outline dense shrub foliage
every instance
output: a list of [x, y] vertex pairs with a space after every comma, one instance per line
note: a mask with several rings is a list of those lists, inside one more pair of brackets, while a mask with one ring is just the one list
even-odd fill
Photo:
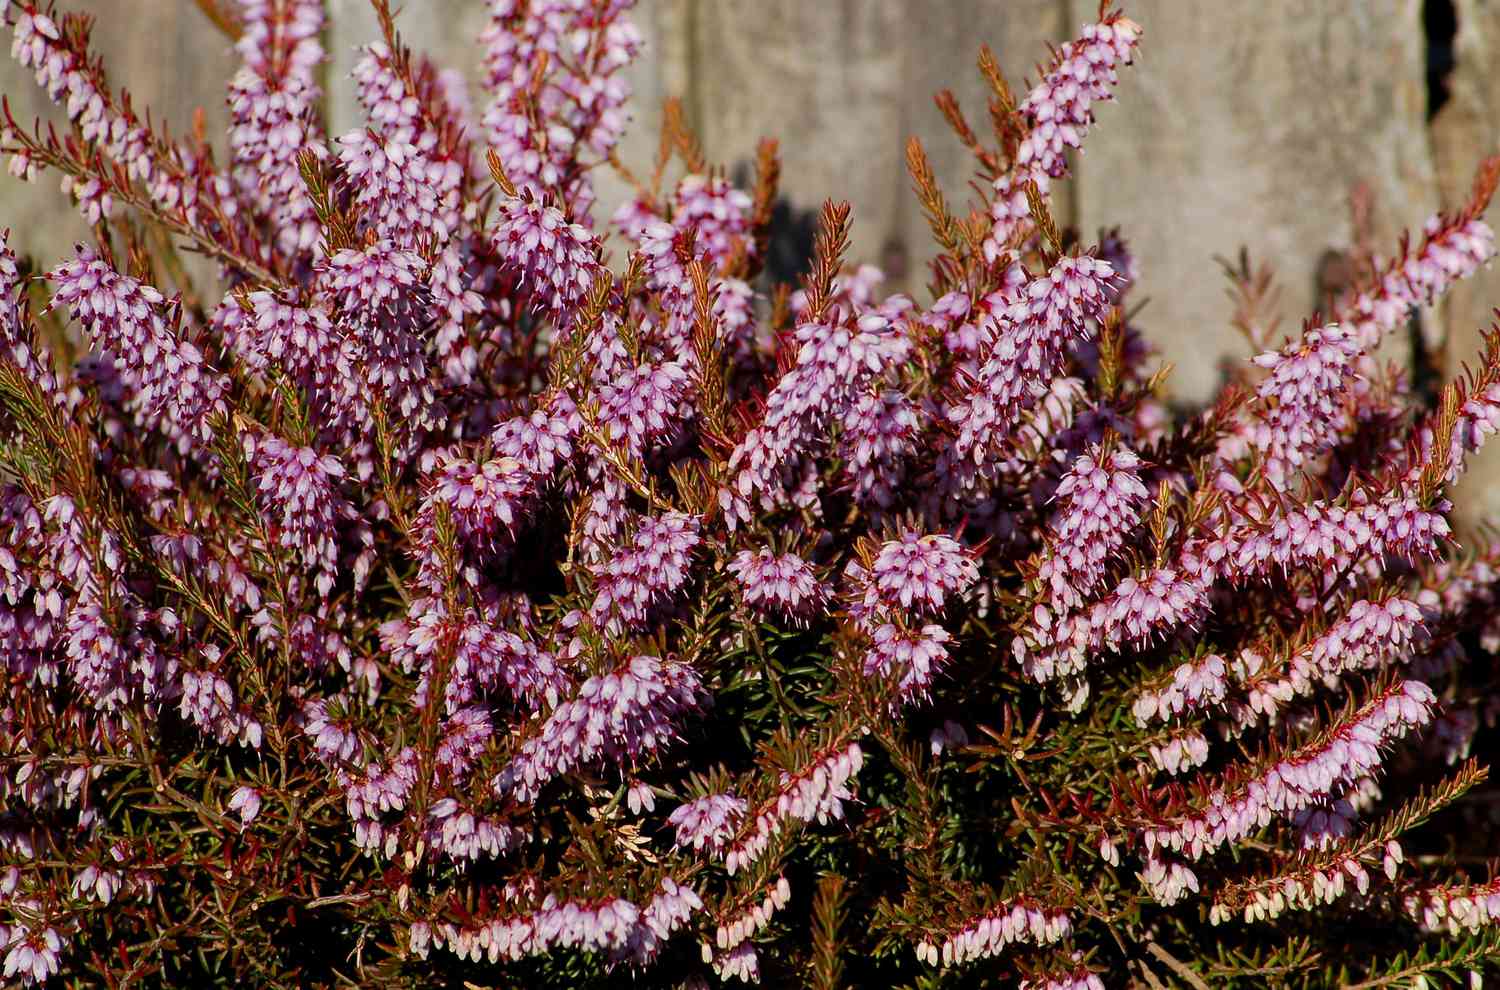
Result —
[[[1500, 336], [1460, 382], [1423, 392], [1379, 344], [1495, 253], [1484, 211], [1500, 165], [1482, 167], [1472, 200], [1385, 260], [1361, 257], [1358, 283], [1290, 339], [1278, 334], [1265, 273], [1234, 270], [1238, 323], [1261, 353], [1202, 411], [1169, 411], [1133, 313], [1134, 258], [1115, 231], [1093, 243], [1053, 223], [1048, 196], [1140, 41], [1139, 26], [1106, 6], [1017, 98], [986, 49], [990, 128], [980, 137], [948, 93], [938, 103], [973, 156], [983, 202], [954, 213], [915, 142], [906, 157], [937, 246], [922, 299], [880, 294], [877, 270], [845, 267], [849, 208], [829, 203], [801, 286], [774, 285], [764, 272], [779, 171], [774, 143], [762, 144], [748, 191], [711, 166], [669, 103], [657, 161], [631, 171], [612, 152], [629, 118], [624, 69], [642, 47], [625, 0], [489, 0], [482, 95], [402, 46], [389, 8], [353, 72], [366, 126], [336, 139], [322, 125], [320, 0], [201, 1], [238, 43], [226, 150], [168, 135], [106, 81], [84, 19], [35, 0], [8, 0], [12, 50], [67, 115], [62, 130], [8, 121], [3, 141], [15, 175], [60, 174], [95, 240], [47, 268], [0, 254], [0, 657], [0, 950], [7, 982], [80, 986], [699, 986], [738, 979], [814, 987], [1401, 986], [1475, 978], [1499, 953], [1500, 890], [1484, 768], [1468, 756], [1495, 722], [1500, 552], [1450, 534], [1445, 491], [1500, 420]], [[610, 169], [637, 191], [607, 224], [592, 215], [595, 178]]]

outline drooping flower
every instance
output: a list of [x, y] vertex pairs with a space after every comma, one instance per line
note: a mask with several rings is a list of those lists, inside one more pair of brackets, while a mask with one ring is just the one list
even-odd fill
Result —
[[343, 328], [359, 342], [359, 369], [366, 385], [389, 404], [393, 415], [414, 419], [419, 425], [435, 416], [433, 391], [425, 357], [422, 322], [419, 311], [426, 267], [420, 256], [387, 240], [378, 240], [361, 250], [345, 248], [326, 261], [323, 270], [326, 288], [339, 305]]
[[1375, 771], [1381, 765], [1380, 746], [1430, 722], [1435, 698], [1430, 688], [1420, 681], [1410, 680], [1393, 684], [1321, 736], [1269, 765], [1256, 777], [1209, 793], [1201, 808], [1144, 830], [1143, 837], [1149, 851], [1169, 849], [1197, 859], [1229, 842], [1239, 841], [1277, 816], [1289, 816], [1329, 796], [1339, 786], [1346, 785]]
[[1362, 353], [1356, 333], [1336, 324], [1305, 330], [1301, 338], [1279, 351], [1256, 356], [1253, 361], [1270, 372], [1256, 389], [1264, 410], [1251, 430], [1251, 443], [1265, 455], [1265, 471], [1274, 485], [1283, 486], [1292, 473], [1333, 445], [1344, 422], [1345, 387], [1355, 372], [1355, 359]]
[[940, 625], [928, 624], [917, 630], [905, 630], [893, 623], [885, 623], [874, 631], [872, 644], [864, 659], [863, 670], [866, 676], [895, 676], [898, 680], [898, 692], [903, 697], [924, 694], [938, 671], [950, 659], [946, 644], [952, 641], [949, 635]]
[[247, 825], [257, 817], [260, 811], [262, 803], [262, 798], [258, 789], [250, 786], [241, 786], [233, 792], [227, 805], [228, 810], [238, 814], [242, 822]]
[[978, 571], [973, 561], [951, 537], [906, 531], [900, 538], [883, 543], [871, 567], [874, 589], [880, 600], [890, 606], [936, 614], [942, 612], [949, 597], [965, 592], [978, 578]]
[[277, 247], [293, 256], [312, 257], [320, 245], [322, 233], [301, 175], [298, 156], [306, 152], [321, 160], [328, 155], [317, 110], [321, 92], [315, 71], [325, 56], [319, 39], [325, 20], [323, 4], [314, 0], [241, 0], [243, 31], [235, 47], [244, 64], [231, 81], [228, 99], [233, 120], [229, 135], [235, 181], [276, 233]]
[[1147, 688], [1138, 694], [1133, 705], [1133, 711], [1138, 723], [1144, 726], [1153, 720], [1169, 721], [1186, 711], [1192, 711], [1222, 702], [1228, 690], [1227, 667], [1224, 658], [1217, 654], [1208, 654], [1200, 658], [1182, 663], [1171, 672], [1170, 679], [1159, 686]]
[[336, 526], [351, 510], [336, 488], [345, 471], [336, 458], [307, 447], [295, 447], [273, 434], [254, 434], [245, 434], [244, 445], [255, 476], [257, 496], [263, 512], [271, 522], [271, 534], [280, 546], [297, 554], [305, 567], [318, 573], [317, 584], [320, 594], [327, 595], [337, 575], [338, 552]]
[[732, 529], [750, 522], [752, 499], [763, 508], [772, 508], [784, 500], [784, 479], [797, 455], [809, 453], [816, 433], [829, 421], [839, 418], [855, 401], [861, 384], [880, 372], [887, 362], [904, 354], [906, 342], [883, 316], [865, 315], [851, 325], [802, 324], [796, 329], [797, 363], [778, 382], [766, 399], [764, 417], [736, 448], [730, 456], [731, 484], [720, 493], [720, 504]]
[[1490, 226], [1467, 210], [1453, 216], [1435, 215], [1424, 224], [1422, 243], [1415, 253], [1405, 252], [1381, 270], [1373, 286], [1348, 300], [1341, 310], [1340, 321], [1351, 324], [1354, 339], [1362, 351], [1373, 351], [1383, 335], [1404, 322], [1412, 308], [1434, 302], [1453, 283], [1474, 273], [1495, 255], [1495, 236]]
[[1086, 24], [1077, 39], [1058, 49], [1049, 70], [1018, 107], [1025, 131], [1016, 149], [1014, 166], [994, 180], [991, 233], [984, 243], [985, 258], [992, 264], [1017, 237], [1030, 215], [1026, 186], [1034, 183], [1045, 196], [1050, 180], [1067, 175], [1067, 149], [1080, 149], [1085, 135], [1094, 121], [1093, 104], [1110, 98], [1117, 79], [1116, 67], [1130, 64], [1141, 33], [1139, 25], [1117, 13], [1097, 23]]
[[853, 797], [849, 787], [863, 764], [863, 752], [856, 742], [846, 746], [832, 748], [795, 773], [782, 772], [779, 787], [775, 795], [757, 808], [748, 828], [743, 830], [733, 843], [725, 845], [724, 861], [728, 872], [732, 875], [758, 861], [776, 835], [786, 828], [788, 820], [825, 823], [843, 817], [843, 802]]

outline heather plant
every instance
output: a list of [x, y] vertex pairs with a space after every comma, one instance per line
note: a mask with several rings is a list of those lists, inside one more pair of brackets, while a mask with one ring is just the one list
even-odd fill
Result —
[[[954, 213], [915, 141], [906, 158], [936, 245], [922, 296], [882, 295], [880, 272], [847, 259], [850, 210], [829, 202], [801, 285], [774, 284], [765, 271], [777, 201], [777, 147], [763, 142], [747, 190], [709, 162], [669, 103], [657, 161], [633, 172], [614, 150], [630, 117], [624, 69], [641, 51], [628, 0], [489, 0], [482, 94], [404, 46], [387, 3], [352, 73], [365, 124], [341, 137], [324, 128], [321, 0], [202, 2], [236, 41], [227, 144], [171, 136], [106, 80], [84, 19], [40, 0], [7, 0], [13, 53], [66, 114], [67, 126], [35, 127], [6, 115], [3, 146], [18, 177], [56, 176], [93, 228], [92, 243], [42, 265], [0, 250], [0, 796], [0, 956], [6, 981], [23, 986], [702, 986], [739, 981], [819, 987], [1406, 987], [1478, 979], [1500, 958], [1500, 874], [1482, 762], [1499, 711], [1500, 545], [1450, 532], [1447, 490], [1500, 420], [1500, 332], [1459, 380], [1426, 394], [1380, 344], [1496, 251], [1484, 213], [1500, 162], [1482, 166], [1470, 202], [1431, 221], [1292, 337], [1279, 338], [1264, 277], [1238, 271], [1236, 321], [1262, 353], [1200, 411], [1168, 408], [1130, 296], [1137, 265], [1122, 234], [1059, 230], [1048, 198], [1141, 41], [1141, 28], [1108, 5], [1016, 95], [986, 48], [990, 127], [981, 137], [949, 93], [937, 99], [977, 169], [976, 202]], [[595, 215], [595, 178], [609, 169], [635, 191], [608, 222]]]

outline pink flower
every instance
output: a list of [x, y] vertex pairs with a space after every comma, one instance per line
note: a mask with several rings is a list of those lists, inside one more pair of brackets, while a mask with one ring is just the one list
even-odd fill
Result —
[[[466, 548], [483, 558], [497, 554], [513, 537], [535, 492], [535, 480], [516, 459], [501, 456], [481, 463], [455, 457], [442, 459], [419, 510], [418, 529], [425, 539], [434, 539], [434, 520], [439, 506], [446, 510], [453, 522], [457, 537]], [[428, 552], [427, 582], [439, 579], [430, 555], [435, 549]]]
[[637, 780], [628, 787], [626, 797], [626, 804], [632, 814], [636, 815], [655, 810], [655, 794], [651, 786]]
[[1277, 516], [1265, 523], [1250, 522], [1232, 531], [1225, 545], [1229, 574], [1251, 576], [1268, 573], [1273, 567], [1289, 571], [1306, 568], [1337, 573], [1361, 559], [1395, 554], [1412, 561], [1435, 555], [1438, 541], [1450, 534], [1448, 524], [1441, 514], [1423, 508], [1411, 497], [1398, 492], [1372, 500], [1360, 490], [1348, 507], [1316, 500]]
[[1134, 703], [1133, 712], [1139, 724], [1143, 726], [1153, 720], [1169, 721], [1181, 713], [1220, 703], [1224, 700], [1228, 689], [1226, 664], [1223, 657], [1216, 654], [1209, 654], [1197, 659], [1183, 663], [1172, 671], [1169, 682], [1140, 692]]
[[447, 644], [453, 651], [446, 673], [443, 706], [450, 716], [477, 699], [487, 699], [502, 685], [513, 700], [527, 712], [556, 704], [572, 683], [555, 654], [486, 617], [469, 610], [451, 617], [440, 598], [425, 597], [412, 600], [405, 619], [392, 620], [380, 628], [382, 644], [404, 671], [421, 671], [413, 702], [423, 708], [429, 703], [428, 691], [439, 650]]
[[1355, 333], [1337, 325], [1306, 329], [1300, 339], [1288, 344], [1282, 351], [1258, 355], [1253, 361], [1270, 372], [1257, 388], [1262, 410], [1251, 432], [1251, 443], [1265, 454], [1267, 476], [1275, 486], [1282, 488], [1297, 470], [1332, 446], [1345, 424], [1346, 386], [1354, 374], [1355, 359], [1363, 352]]
[[689, 381], [687, 369], [678, 360], [617, 371], [599, 388], [599, 418], [608, 440], [623, 444], [633, 455], [640, 456], [651, 447], [668, 440], [686, 419], [689, 411], [686, 402]]
[[[200, 671], [187, 671], [182, 674], [182, 693], [178, 709], [182, 716], [223, 745], [236, 738], [242, 745], [259, 749], [263, 728], [237, 702], [231, 687], [226, 680], [210, 670]], [[218, 647], [209, 646], [204, 653], [210, 663], [218, 663]]]
[[1111, 90], [1117, 81], [1116, 66], [1131, 64], [1140, 34], [1140, 26], [1117, 13], [1099, 23], [1084, 25], [1079, 38], [1059, 48], [1050, 71], [1025, 99], [1019, 108], [1031, 126], [1016, 155], [1017, 165], [1022, 168], [1034, 165], [1051, 178], [1061, 178], [1067, 171], [1065, 148], [1081, 148], [1083, 134], [1093, 122], [1092, 103], [1112, 98]]
[[958, 433], [943, 451], [938, 466], [940, 478], [952, 488], [970, 487], [1000, 445], [1020, 424], [1021, 414], [1032, 407], [1058, 375], [1070, 350], [1093, 333], [1092, 327], [1110, 307], [1109, 290], [1116, 277], [1108, 263], [1086, 256], [1060, 258], [1045, 276], [1022, 278], [981, 326], [988, 341], [978, 373], [964, 395], [946, 414]]
[[712, 953], [705, 945], [706, 961], [712, 962], [715, 972], [722, 980], [737, 979], [747, 983], [759, 982], [760, 976], [757, 953], [751, 943], [747, 941], [738, 944], [721, 955]]
[[59, 972], [61, 952], [66, 943], [56, 929], [51, 926], [28, 928], [17, 925], [11, 933], [8, 942], [9, 950], [5, 956], [3, 973], [6, 978], [18, 977], [24, 983], [43, 983]]
[[[1097, 973], [1090, 971], [1085, 965], [1079, 965], [1075, 968], [1050, 972], [1046, 975], [1022, 980], [1019, 990], [1106, 990], [1104, 982]], [[1080, 953], [1074, 953], [1074, 959], [1082, 958]]]
[[753, 204], [750, 196], [723, 178], [689, 174], [682, 179], [676, 190], [673, 223], [679, 228], [693, 231], [696, 250], [708, 258], [714, 268], [726, 263], [738, 248], [754, 255], [755, 245], [750, 235], [750, 211]]
[[886, 389], [867, 392], [858, 398], [845, 419], [838, 444], [856, 499], [863, 505], [874, 510], [889, 509], [896, 501], [900, 486], [906, 475], [906, 462], [916, 451], [915, 441], [920, 425], [919, 415], [914, 403], [901, 391]]
[[363, 755], [364, 747], [355, 730], [351, 719], [346, 715], [330, 714], [327, 701], [320, 699], [310, 701], [305, 705], [303, 731], [310, 739], [320, 758], [327, 762], [357, 763], [356, 758]]
[[1446, 932], [1453, 937], [1491, 927], [1500, 921], [1500, 876], [1485, 883], [1444, 886], [1434, 885], [1407, 896], [1404, 903], [1407, 913], [1429, 931]]
[[843, 801], [853, 798], [849, 786], [863, 763], [863, 752], [856, 742], [843, 747], [835, 747], [819, 755], [796, 773], [782, 771], [778, 793], [758, 809], [747, 830], [742, 831], [734, 843], [727, 845], [724, 857], [726, 869], [732, 875], [758, 861], [768, 848], [772, 839], [784, 829], [789, 819], [826, 823], [843, 817]]
[[785, 907], [790, 899], [790, 887], [784, 876], [780, 876], [773, 882], [766, 885], [764, 896], [760, 902], [754, 903], [739, 916], [720, 922], [715, 934], [715, 944], [719, 954], [734, 949], [747, 941], [767, 925], [777, 911]]
[[1465, 212], [1454, 216], [1434, 215], [1424, 225], [1422, 244], [1415, 253], [1405, 252], [1382, 270], [1372, 287], [1345, 302], [1338, 321], [1350, 323], [1361, 351], [1372, 351], [1383, 335], [1403, 322], [1413, 307], [1434, 302], [1452, 283], [1473, 274], [1495, 254], [1494, 233], [1485, 222]]
[[435, 851], [443, 853], [456, 862], [475, 861], [482, 855], [492, 859], [526, 844], [528, 837], [524, 831], [515, 827], [499, 816], [488, 816], [463, 806], [452, 797], [437, 801], [429, 810], [429, 823], [426, 833], [429, 846]]
[[420, 257], [388, 240], [377, 241], [360, 250], [343, 249], [325, 263], [322, 270], [324, 287], [337, 302], [341, 313], [340, 324], [359, 341], [359, 362], [365, 383], [391, 405], [391, 412], [405, 418], [415, 417], [419, 424], [435, 415], [433, 394], [420, 333], [418, 312], [425, 287], [426, 266]]
[[892, 676], [898, 678], [898, 692], [902, 698], [925, 694], [938, 670], [945, 666], [949, 658], [946, 645], [953, 640], [941, 626], [929, 623], [918, 630], [905, 630], [892, 623], [886, 623], [875, 629], [872, 645], [864, 658], [863, 671], [866, 676]]
[[1190, 893], [1199, 893], [1200, 883], [1195, 872], [1184, 863], [1152, 853], [1147, 855], [1143, 868], [1138, 875], [1143, 885], [1154, 900], [1162, 906], [1170, 906], [1179, 903]]
[[241, 0], [243, 32], [235, 47], [245, 64], [230, 82], [229, 103], [233, 122], [229, 133], [234, 181], [276, 233], [276, 246], [289, 254], [311, 257], [320, 245], [321, 230], [301, 176], [297, 155], [307, 150], [320, 160], [328, 155], [316, 107], [321, 95], [315, 70], [325, 57], [319, 39], [324, 23], [323, 5], [315, 0]]
[[951, 720], [945, 720], [942, 726], [933, 730], [929, 737], [931, 752], [934, 757], [940, 755], [944, 750], [968, 745], [969, 739], [967, 732], [962, 726]]
[[529, 415], [518, 415], [499, 424], [491, 433], [490, 440], [497, 454], [514, 459], [523, 471], [540, 479], [548, 479], [558, 473], [573, 458], [575, 438], [582, 425], [576, 410], [565, 394], [558, 394], [548, 403], [542, 404]]
[[88, 332], [95, 348], [107, 354], [127, 392], [127, 402], [147, 426], [160, 426], [183, 450], [210, 442], [209, 420], [226, 409], [227, 380], [208, 364], [200, 350], [180, 332], [180, 313], [173, 315], [159, 290], [117, 272], [90, 249], [79, 248], [77, 260], [63, 264], [48, 276], [58, 285], [53, 305], [66, 305]]
[[428, 239], [441, 246], [458, 235], [463, 224], [461, 201], [468, 147], [441, 132], [441, 125], [430, 121], [430, 95], [412, 87], [430, 83], [409, 60], [404, 70], [383, 41], [365, 46], [352, 71], [357, 96], [368, 118], [368, 129], [356, 130], [340, 139], [340, 159], [352, 184], [364, 227], [407, 248], [416, 248], [419, 240]]
[[[603, 157], [617, 144], [628, 119], [624, 107], [631, 90], [621, 73], [643, 46], [642, 35], [624, 15], [632, 4], [616, 3], [600, 8], [570, 0], [539, 0], [519, 8], [509, 0], [489, 0], [491, 19], [479, 39], [484, 48], [485, 81], [492, 97], [482, 119], [506, 172], [517, 187], [538, 193], [542, 187], [559, 188], [569, 200], [585, 207], [594, 200], [583, 158], [587, 153]], [[541, 87], [537, 97], [542, 119], [536, 121], [524, 111], [523, 99], [532, 86], [534, 72]], [[550, 56], [546, 73], [537, 73], [543, 55]], [[538, 122], [546, 134], [537, 133]]]
[[720, 504], [731, 529], [750, 522], [752, 498], [767, 510], [785, 501], [785, 479], [797, 457], [811, 453], [814, 437], [828, 422], [840, 419], [857, 400], [859, 387], [905, 353], [905, 336], [895, 332], [886, 318], [867, 314], [851, 325], [803, 324], [795, 330], [799, 347], [796, 364], [778, 382], [766, 399], [764, 416], [730, 455], [731, 484], [720, 492]]
[[1316, 739], [1270, 763], [1258, 775], [1209, 792], [1196, 809], [1145, 829], [1143, 835], [1149, 853], [1161, 848], [1184, 852], [1193, 860], [1266, 826], [1276, 815], [1289, 816], [1326, 799], [1336, 789], [1377, 771], [1382, 762], [1379, 747], [1429, 723], [1436, 700], [1430, 688], [1421, 682], [1409, 679], [1375, 695], [1362, 707]]
[[1029, 228], [1030, 213], [1026, 192], [1027, 183], [1035, 183], [1044, 197], [1048, 193], [1049, 179], [1062, 177], [1068, 172], [1066, 150], [1081, 148], [1084, 136], [1094, 120], [1093, 103], [1112, 98], [1111, 90], [1117, 81], [1116, 67], [1131, 64], [1141, 31], [1139, 25], [1117, 13], [1098, 23], [1085, 25], [1079, 38], [1059, 48], [1048, 71], [1019, 107], [1026, 132], [1017, 150], [1015, 164], [993, 182], [992, 230], [983, 247], [986, 260], [992, 263]]
[[338, 555], [336, 525], [353, 512], [336, 487], [345, 474], [337, 458], [308, 447], [294, 447], [274, 434], [244, 434], [243, 442], [255, 476], [258, 501], [271, 526], [272, 535], [283, 548], [294, 551], [308, 569], [318, 571], [317, 586], [320, 594], [327, 595], [337, 575]]
[[1190, 729], [1172, 735], [1164, 740], [1150, 744], [1149, 752], [1156, 767], [1172, 775], [1180, 775], [1195, 767], [1200, 766], [1206, 761], [1209, 749], [1207, 738], [1198, 730]]
[[227, 806], [229, 811], [237, 812], [243, 823], [247, 825], [257, 817], [261, 808], [262, 800], [259, 790], [249, 786], [242, 786], [233, 791]]

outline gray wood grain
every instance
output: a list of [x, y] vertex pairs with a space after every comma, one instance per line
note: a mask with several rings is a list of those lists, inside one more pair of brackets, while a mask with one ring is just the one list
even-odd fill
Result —
[[[1356, 182], [1367, 182], [1374, 195], [1376, 246], [1391, 252], [1400, 229], [1420, 224], [1439, 204], [1427, 134], [1419, 0], [1268, 0], [1229, 7], [1162, 0], [1141, 4], [1136, 17], [1145, 27], [1140, 60], [1122, 76], [1118, 102], [1104, 106], [1077, 170], [1081, 221], [1085, 230], [1119, 224], [1143, 270], [1139, 292], [1152, 300], [1141, 316], [1141, 326], [1176, 366], [1171, 388], [1179, 398], [1201, 401], [1217, 386], [1223, 355], [1248, 355], [1248, 348], [1227, 325], [1231, 307], [1214, 254], [1232, 258], [1242, 244], [1277, 267], [1285, 309], [1284, 329], [1293, 331], [1321, 302], [1316, 284], [1317, 263], [1327, 250], [1348, 250], [1353, 234], [1348, 196]], [[1072, 0], [1077, 17], [1097, 7], [1091, 0]]]

